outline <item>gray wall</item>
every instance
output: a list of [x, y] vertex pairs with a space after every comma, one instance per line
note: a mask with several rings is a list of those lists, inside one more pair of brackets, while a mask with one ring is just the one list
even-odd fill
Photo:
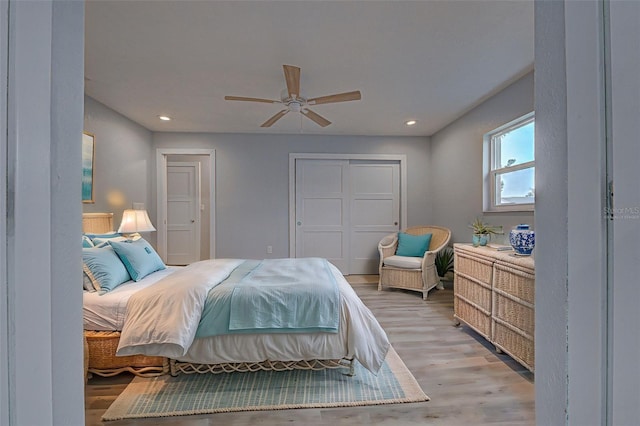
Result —
[[406, 154], [408, 159], [408, 226], [431, 223], [431, 204], [427, 191], [427, 166], [429, 162], [429, 145], [427, 137], [375, 137], [353, 136], [282, 135], [167, 133], [153, 133], [154, 148], [203, 148], [216, 150], [215, 178], [216, 182], [216, 257], [233, 257], [262, 258], [267, 257], [265, 249], [268, 244], [274, 247], [271, 257], [289, 257], [289, 153], [347, 153], [370, 154]]
[[[95, 204], [83, 203], [83, 212], [114, 212], [114, 228], [119, 226], [123, 210], [131, 208], [134, 202], [144, 203], [153, 222], [155, 218], [155, 205], [152, 201], [151, 190], [153, 153], [152, 146], [152, 135], [150, 131], [88, 96], [85, 96], [84, 130], [95, 135], [94, 194]], [[144, 234], [144, 238], [155, 244], [155, 233]]]
[[472, 234], [468, 226], [475, 218], [482, 216], [485, 221], [495, 226], [503, 226], [506, 235], [493, 237], [496, 242], [508, 242], [508, 230], [520, 223], [527, 223], [533, 226], [533, 212], [517, 212], [483, 213], [483, 135], [488, 132], [521, 116], [532, 111], [534, 107], [534, 94], [533, 71], [478, 106], [431, 137], [431, 157], [429, 165], [429, 202], [432, 207], [433, 223], [450, 228], [452, 232], [452, 242], [469, 242]]

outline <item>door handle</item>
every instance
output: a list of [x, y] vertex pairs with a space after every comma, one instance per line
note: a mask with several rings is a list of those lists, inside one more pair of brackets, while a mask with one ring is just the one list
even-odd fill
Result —
[[297, 221], [297, 225], [300, 226], [302, 225], [302, 222], [301, 221]]
[[394, 225], [397, 226], [398, 224], [397, 220], [395, 223], [394, 221]]
[[193, 219], [192, 218], [191, 223], [195, 223], [195, 219]]

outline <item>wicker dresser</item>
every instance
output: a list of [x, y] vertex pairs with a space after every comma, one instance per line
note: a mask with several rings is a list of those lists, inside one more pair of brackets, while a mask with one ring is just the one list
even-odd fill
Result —
[[492, 248], [482, 247], [474, 247], [470, 244], [454, 244], [455, 261], [454, 300], [454, 317], [457, 324], [464, 322], [496, 346], [497, 350], [506, 352], [530, 371], [534, 371], [534, 311], [535, 277], [533, 257], [516, 257], [512, 251], [500, 252]]

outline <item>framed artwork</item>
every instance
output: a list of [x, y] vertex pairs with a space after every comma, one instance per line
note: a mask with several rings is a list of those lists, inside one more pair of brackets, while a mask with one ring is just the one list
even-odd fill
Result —
[[82, 203], [94, 203], [93, 184], [95, 149], [95, 136], [92, 134], [87, 132], [83, 132], [82, 139]]

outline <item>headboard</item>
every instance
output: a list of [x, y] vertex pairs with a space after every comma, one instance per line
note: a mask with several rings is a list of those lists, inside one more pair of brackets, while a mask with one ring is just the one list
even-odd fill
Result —
[[106, 233], [114, 230], [113, 225], [113, 213], [83, 213], [83, 233]]

